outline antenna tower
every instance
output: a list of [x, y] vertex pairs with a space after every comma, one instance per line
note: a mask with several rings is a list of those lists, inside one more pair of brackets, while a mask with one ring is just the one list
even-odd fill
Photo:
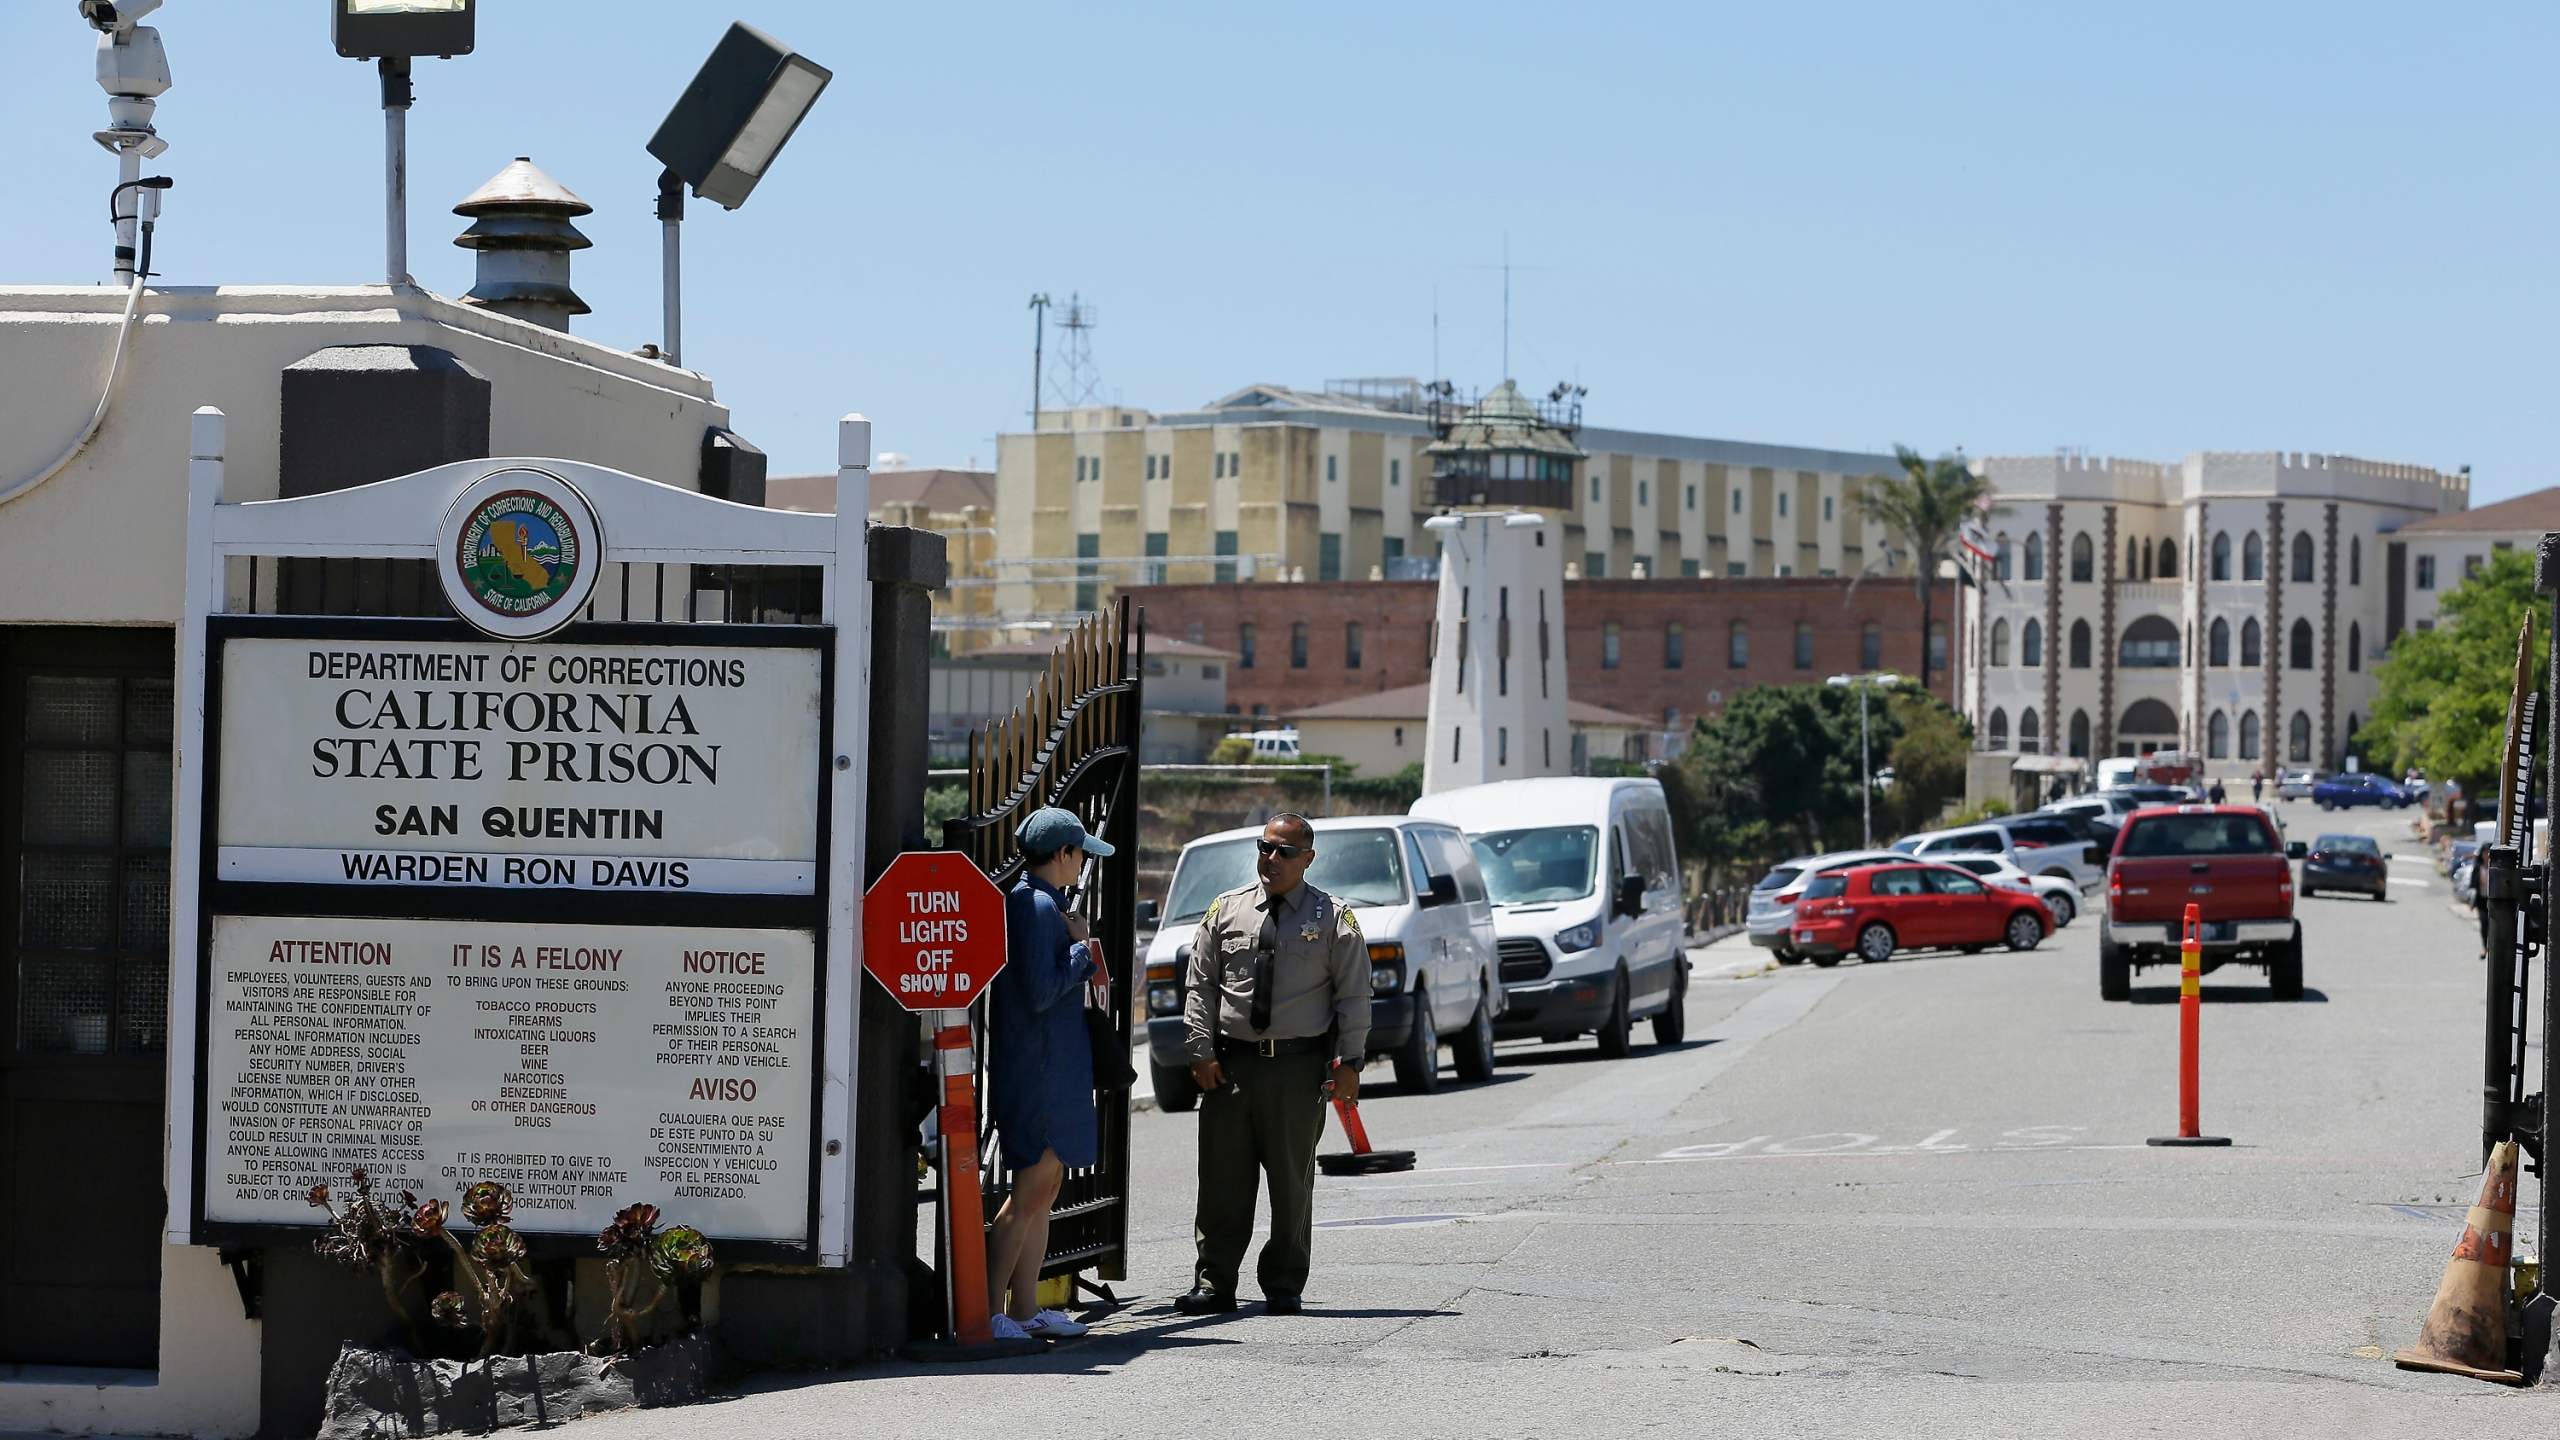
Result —
[[1055, 409], [1068, 410], [1100, 403], [1100, 375], [1091, 353], [1090, 334], [1098, 324], [1098, 311], [1073, 292], [1060, 320], [1062, 359], [1049, 379], [1049, 393]]

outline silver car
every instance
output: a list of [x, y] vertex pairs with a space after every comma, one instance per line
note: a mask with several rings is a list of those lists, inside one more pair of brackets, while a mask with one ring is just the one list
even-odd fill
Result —
[[1789, 944], [1796, 903], [1813, 876], [1829, 871], [1906, 858], [1893, 850], [1880, 849], [1838, 852], [1789, 860], [1775, 867], [1753, 887], [1746, 917], [1746, 931], [1753, 945], [1773, 950], [1782, 963], [1794, 963], [1799, 957]]
[[2026, 816], [1904, 838], [1894, 848], [1906, 855], [1927, 860], [1948, 860], [1959, 854], [1986, 854], [2000, 857], [2030, 875], [2052, 875], [2072, 881], [2084, 894], [2093, 892], [2105, 881], [2104, 855], [2092, 856], [2095, 845], [2078, 837], [2060, 818]]

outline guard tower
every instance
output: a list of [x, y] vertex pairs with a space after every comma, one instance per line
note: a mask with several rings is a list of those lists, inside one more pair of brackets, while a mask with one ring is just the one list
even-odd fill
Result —
[[1562, 549], [1546, 517], [1533, 511], [1442, 513], [1424, 522], [1443, 539], [1427, 724], [1424, 794], [1497, 781], [1572, 773], [1566, 676], [1561, 649]]
[[[1589, 457], [1572, 439], [1581, 417], [1572, 388], [1559, 385], [1557, 394], [1543, 404], [1522, 394], [1514, 381], [1506, 379], [1494, 390], [1435, 425], [1441, 438], [1424, 450], [1431, 457], [1434, 503], [1444, 506], [1505, 506], [1561, 513], [1571, 509], [1579, 464]], [[1448, 402], [1435, 401], [1435, 411]]]

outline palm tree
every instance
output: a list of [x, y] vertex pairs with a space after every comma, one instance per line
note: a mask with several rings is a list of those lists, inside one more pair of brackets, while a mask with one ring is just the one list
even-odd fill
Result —
[[1974, 474], [1960, 452], [1930, 460], [1908, 447], [1897, 445], [1894, 452], [1903, 474], [1872, 474], [1861, 483], [1855, 499], [1862, 512], [1899, 540], [1910, 555], [1915, 585], [1921, 601], [1923, 690], [1930, 686], [1929, 650], [1936, 571], [1951, 539], [1969, 522], [1999, 511], [1987, 504], [1994, 491], [1988, 479]]

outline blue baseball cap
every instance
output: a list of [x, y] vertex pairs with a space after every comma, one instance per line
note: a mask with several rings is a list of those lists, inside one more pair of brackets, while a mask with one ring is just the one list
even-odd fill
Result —
[[1103, 857], [1113, 855], [1115, 847], [1087, 834], [1079, 818], [1067, 809], [1048, 807], [1033, 812], [1014, 833], [1024, 850], [1035, 853], [1049, 853], [1069, 849], [1077, 849], [1094, 856]]

